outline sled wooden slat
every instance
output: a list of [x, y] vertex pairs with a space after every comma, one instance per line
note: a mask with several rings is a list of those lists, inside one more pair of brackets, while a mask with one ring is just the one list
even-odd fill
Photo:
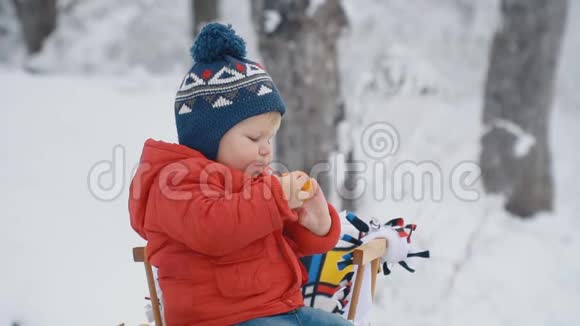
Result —
[[159, 300], [158, 295], [156, 290], [155, 281], [153, 274], [152, 266], [148, 262], [146, 254], [146, 247], [134, 247], [133, 250], [133, 260], [136, 262], [141, 262], [144, 264], [150, 297], [155, 323], [156, 326], [163, 326], [163, 323], [159, 306]]
[[348, 317], [348, 320], [354, 321], [358, 304], [362, 284], [366, 267], [370, 261], [371, 275], [371, 300], [374, 300], [376, 281], [376, 276], [379, 271], [380, 265], [380, 257], [383, 256], [387, 248], [387, 243], [386, 239], [374, 239], [353, 250], [353, 264], [357, 266], [357, 272], [352, 295]]
[[133, 249], [133, 260], [136, 262], [142, 262], [144, 263], [146, 258], [145, 255], [145, 247], [136, 247], [134, 248]]
[[375, 239], [364, 244], [357, 248], [353, 252], [353, 260], [354, 264], [359, 265], [365, 265], [374, 260], [381, 257], [384, 253], [386, 249], [386, 239]]
[[380, 262], [378, 258], [371, 261], [371, 271], [372, 269], [371, 278], [371, 296], [374, 302], [374, 300], [377, 274], [381, 271], [379, 269]]

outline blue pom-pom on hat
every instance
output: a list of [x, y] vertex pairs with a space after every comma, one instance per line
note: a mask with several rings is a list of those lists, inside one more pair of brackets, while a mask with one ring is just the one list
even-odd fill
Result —
[[210, 63], [219, 60], [223, 60], [226, 55], [238, 58], [244, 58], [246, 55], [246, 50], [245, 41], [237, 35], [231, 25], [225, 25], [218, 23], [209, 23], [203, 27], [191, 48], [191, 56], [195, 62], [204, 63]]

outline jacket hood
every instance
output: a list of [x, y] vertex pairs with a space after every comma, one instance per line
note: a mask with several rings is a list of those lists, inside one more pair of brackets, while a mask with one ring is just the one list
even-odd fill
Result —
[[210, 161], [198, 151], [182, 145], [148, 139], [144, 144], [139, 165], [131, 183], [129, 194], [129, 210], [131, 226], [140, 236], [147, 240], [144, 229], [146, 212], [150, 190], [156, 178], [162, 169], [169, 164], [185, 160], [198, 159], [205, 161]]

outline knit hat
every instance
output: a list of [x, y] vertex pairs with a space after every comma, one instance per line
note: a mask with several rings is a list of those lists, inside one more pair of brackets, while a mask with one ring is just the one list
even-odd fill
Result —
[[246, 52], [245, 43], [230, 26], [217, 23], [210, 23], [203, 28], [194, 42], [190, 52], [195, 64], [185, 76], [176, 95], [175, 106], [175, 117], [179, 143], [199, 151], [212, 161], [216, 159], [220, 140], [229, 129], [244, 119], [267, 112], [278, 112], [284, 115], [285, 105], [271, 78], [261, 65], [245, 58]]

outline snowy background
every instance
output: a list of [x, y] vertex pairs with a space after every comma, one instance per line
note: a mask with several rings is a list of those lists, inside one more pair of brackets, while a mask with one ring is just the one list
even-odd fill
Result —
[[[378, 202], [370, 192], [362, 199], [358, 214], [364, 216], [403, 217], [420, 225], [415, 240], [419, 247], [431, 249], [433, 259], [414, 262], [418, 272], [411, 274], [397, 267], [389, 277], [381, 277], [373, 317], [374, 325], [580, 325], [580, 217], [580, 178], [575, 169], [580, 163], [577, 141], [580, 137], [580, 93], [573, 88], [580, 82], [580, 0], [572, 0], [562, 54], [550, 134], [556, 189], [556, 211], [527, 221], [515, 218], [502, 211], [502, 198], [485, 196], [479, 183], [475, 187], [482, 195], [474, 201], [459, 200], [450, 187], [452, 170], [462, 162], [478, 160], [481, 132], [481, 97], [488, 59], [489, 43], [498, 24], [498, 0], [473, 1], [461, 0], [400, 0], [378, 1], [342, 1], [352, 25], [342, 36], [340, 54], [343, 91], [352, 122], [349, 128], [356, 140], [373, 121], [386, 121], [396, 128], [401, 143], [393, 161], [436, 162], [445, 178], [441, 200], [416, 200], [402, 189], [403, 200], [394, 200], [391, 193]], [[189, 9], [186, 1], [136, 1], [90, 0], [78, 2], [60, 17], [58, 28], [35, 58], [25, 58], [14, 16], [2, 23], [8, 32], [0, 38], [0, 146], [3, 150], [0, 173], [0, 325], [90, 325], [136, 325], [143, 321], [146, 290], [142, 264], [132, 263], [131, 248], [145, 243], [130, 229], [127, 208], [128, 186], [145, 138], [176, 141], [172, 108], [175, 91], [189, 65]], [[231, 23], [248, 42], [249, 58], [260, 60], [246, 2], [229, 0], [222, 3], [222, 21]], [[358, 157], [373, 163], [359, 148]], [[75, 1], [61, 1], [62, 8]]]

